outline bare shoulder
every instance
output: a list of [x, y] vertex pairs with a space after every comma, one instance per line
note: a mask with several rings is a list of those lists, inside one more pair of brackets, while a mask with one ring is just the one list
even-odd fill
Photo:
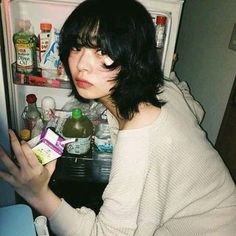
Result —
[[125, 122], [123, 129], [135, 129], [140, 128], [151, 125], [159, 116], [161, 112], [161, 109], [150, 104], [141, 104], [139, 108], [139, 112], [135, 114], [133, 118], [130, 120]]

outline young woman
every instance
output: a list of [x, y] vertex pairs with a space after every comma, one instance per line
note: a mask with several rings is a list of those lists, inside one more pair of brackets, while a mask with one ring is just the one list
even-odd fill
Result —
[[8, 173], [0, 172], [0, 177], [13, 185], [18, 193], [43, 215], [48, 217], [51, 229], [58, 235], [72, 236], [76, 235], [86, 236], [90, 235], [115, 236], [127, 235], [144, 236], [171, 235], [182, 236], [197, 235], [232, 236], [236, 234], [236, 196], [235, 185], [220, 157], [207, 140], [204, 131], [200, 128], [196, 117], [180, 89], [173, 82], [163, 81], [156, 50], [155, 31], [151, 16], [142, 5], [134, 0], [86, 0], [77, 7], [67, 19], [61, 31], [60, 56], [68, 75], [73, 83], [73, 91], [80, 100], [95, 99], [102, 103], [106, 108], [114, 144], [112, 167], [109, 182], [103, 194], [103, 204], [97, 217], [92, 210], [84, 207], [75, 209], [54, 194], [47, 185], [55, 168], [55, 161], [42, 166], [26, 143], [20, 144], [12, 131], [10, 131], [12, 147], [20, 166], [15, 165], [5, 153], [1, 151], [1, 159], [8, 169]]

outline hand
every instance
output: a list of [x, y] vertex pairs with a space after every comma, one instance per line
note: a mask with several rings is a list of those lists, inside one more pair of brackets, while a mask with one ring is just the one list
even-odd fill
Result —
[[27, 201], [34, 206], [38, 202], [46, 197], [51, 190], [49, 189], [48, 184], [52, 174], [55, 170], [56, 160], [53, 161], [44, 166], [42, 166], [27, 143], [20, 144], [14, 132], [11, 130], [9, 131], [10, 139], [13, 151], [18, 162], [17, 166], [7, 155], [0, 147], [0, 158], [6, 167], [9, 173], [4, 172], [0, 171], [0, 177], [6, 181], [14, 187], [17, 193], [23, 197]]

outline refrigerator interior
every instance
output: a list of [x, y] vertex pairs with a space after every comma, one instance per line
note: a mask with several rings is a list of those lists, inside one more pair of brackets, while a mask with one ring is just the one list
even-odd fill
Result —
[[[36, 35], [40, 32], [40, 22], [50, 22], [54, 28], [60, 29], [65, 19], [80, 1], [80, 0], [33, 0], [7, 0], [2, 2], [2, 17], [5, 41], [6, 46], [5, 51], [8, 66], [7, 70], [8, 74], [8, 83], [9, 89], [12, 93], [10, 100], [11, 104], [11, 113], [13, 125], [12, 126], [18, 131], [23, 128], [23, 120], [20, 118], [26, 104], [25, 98], [28, 93], [33, 93], [38, 97], [37, 105], [40, 106], [42, 97], [50, 95], [56, 100], [56, 109], [61, 109], [65, 102], [71, 98], [69, 96], [71, 89], [27, 85], [25, 84], [18, 84], [14, 83], [14, 74], [12, 68], [12, 66], [15, 61], [15, 55], [14, 46], [12, 38], [17, 29], [16, 28], [16, 23], [17, 19], [30, 19], [33, 28]], [[175, 44], [178, 28], [182, 7], [183, 1], [179, 0], [140, 0], [147, 8], [153, 17], [154, 22], [157, 15], [163, 15], [167, 16], [166, 35], [163, 50], [161, 51], [162, 59], [162, 68], [165, 76], [169, 77], [171, 70], [173, 54], [174, 54]]]

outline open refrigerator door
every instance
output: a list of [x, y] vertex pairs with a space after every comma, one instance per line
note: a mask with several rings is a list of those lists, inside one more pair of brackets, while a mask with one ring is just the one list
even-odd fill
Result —
[[[0, 44], [0, 102], [1, 106], [0, 124], [1, 122], [0, 131], [1, 135], [0, 136], [0, 144], [3, 149], [8, 153], [10, 153], [10, 145], [9, 140], [8, 129], [9, 125], [7, 117], [8, 117], [7, 113], [8, 111], [7, 106], [7, 102], [5, 98], [6, 95], [5, 86], [4, 76], [2, 58], [2, 48], [3, 44], [1, 42]], [[13, 188], [8, 184], [2, 180], [0, 180], [0, 208], [1, 206], [5, 206], [16, 203], [15, 202], [15, 192]], [[5, 168], [0, 161], [0, 170], [5, 170]]]

